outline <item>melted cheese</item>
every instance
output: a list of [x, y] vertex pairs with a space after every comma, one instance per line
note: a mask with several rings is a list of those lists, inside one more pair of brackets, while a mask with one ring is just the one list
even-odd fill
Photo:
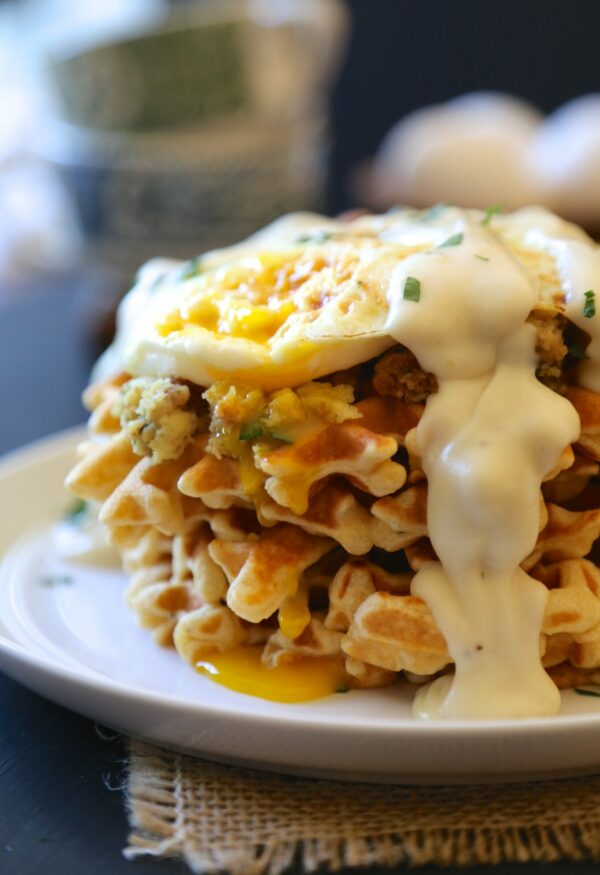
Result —
[[272, 701], [293, 703], [306, 701], [326, 696], [342, 690], [346, 691], [346, 676], [339, 661], [330, 657], [307, 658], [269, 668], [261, 660], [262, 647], [252, 646], [241, 646], [231, 651], [213, 655], [197, 664], [198, 672], [213, 681], [232, 690]]
[[[422, 367], [436, 376], [440, 390], [429, 398], [416, 435], [428, 480], [428, 530], [440, 562], [425, 563], [413, 579], [412, 592], [427, 602], [445, 639], [456, 668], [453, 676], [436, 680], [418, 693], [414, 708], [420, 717], [484, 718], [552, 715], [559, 709], [559, 693], [542, 668], [538, 642], [548, 590], [518, 567], [535, 546], [539, 525], [539, 501], [541, 481], [579, 434], [579, 419], [571, 404], [536, 380], [535, 332], [526, 319], [538, 301], [553, 303], [590, 336], [589, 356], [579, 369], [580, 384], [600, 392], [600, 316], [584, 316], [585, 291], [600, 292], [600, 251], [582, 232], [541, 210], [527, 210], [483, 224], [482, 214], [446, 208], [435, 220], [405, 212], [361, 219], [347, 225], [313, 217], [294, 218], [217, 257], [213, 278], [177, 284], [167, 278], [151, 295], [139, 289], [127, 306], [138, 322], [123, 323], [116, 347], [122, 364], [134, 374], [175, 375], [203, 384], [219, 379], [243, 379], [269, 389], [293, 385], [369, 359], [397, 341], [412, 350]], [[245, 650], [219, 656], [198, 668], [226, 686], [255, 695], [294, 701], [331, 692], [333, 681], [317, 659], [305, 662], [300, 687], [287, 688], [298, 666], [269, 671], [259, 664], [258, 651]], [[290, 602], [280, 613], [281, 629], [292, 638], [307, 618], [301, 605]], [[340, 240], [297, 246], [302, 228], [336, 234]], [[257, 248], [272, 253], [249, 272], [239, 274], [239, 259], [248, 259]], [[316, 286], [307, 263], [337, 265], [340, 283], [325, 270]], [[419, 280], [420, 300], [403, 297], [407, 279]], [[293, 289], [281, 277], [304, 276]], [[311, 310], [310, 299], [321, 286], [322, 293]], [[144, 307], [134, 305], [135, 295], [144, 299]], [[254, 279], [242, 289], [244, 274]], [[282, 293], [272, 293], [280, 279]]]

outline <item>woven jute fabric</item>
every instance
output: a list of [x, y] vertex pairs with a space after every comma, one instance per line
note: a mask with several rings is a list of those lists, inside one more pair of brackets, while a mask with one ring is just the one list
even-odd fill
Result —
[[198, 760], [132, 740], [127, 795], [132, 832], [124, 855], [129, 858], [145, 855], [182, 857], [194, 872], [240, 875], [277, 875], [294, 863], [309, 873], [322, 866], [333, 871], [346, 867], [441, 864], [445, 865], [600, 860], [600, 776], [520, 784], [423, 787], [357, 784], [281, 776]]

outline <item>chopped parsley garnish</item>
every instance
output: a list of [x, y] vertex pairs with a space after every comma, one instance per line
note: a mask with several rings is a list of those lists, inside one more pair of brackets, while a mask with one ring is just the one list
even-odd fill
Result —
[[73, 502], [65, 512], [63, 516], [64, 521], [76, 525], [80, 524], [87, 513], [88, 507], [88, 503], [82, 499], [75, 499]]
[[464, 238], [464, 236], [462, 232], [453, 235], [446, 240], [440, 244], [438, 248], [442, 248], [456, 246], [461, 244]]
[[489, 262], [491, 260], [488, 258], [478, 254], [475, 254], [475, 257], [480, 260], [485, 262]]
[[426, 210], [422, 212], [420, 217], [422, 221], [429, 221], [433, 220], [437, 218], [446, 210], [448, 205], [444, 203], [439, 203]]
[[503, 211], [503, 206], [499, 204], [487, 208], [483, 211], [484, 215], [481, 221], [481, 226], [488, 226], [490, 223], [493, 216]]
[[346, 686], [339, 686], [335, 691], [336, 693], [341, 694], [345, 694], [349, 692], [349, 688]]
[[271, 436], [273, 439], [281, 441], [287, 443], [293, 443], [292, 439], [278, 432], [273, 431], [272, 433], [271, 431]]
[[51, 574], [47, 575], [44, 575], [39, 578], [39, 584], [47, 588], [57, 585], [69, 585], [73, 583], [73, 577], [67, 574]]
[[239, 439], [242, 441], [252, 440], [263, 436], [264, 432], [263, 428], [258, 423], [250, 423], [242, 427], [239, 434]]
[[417, 303], [420, 299], [421, 285], [418, 279], [408, 276], [405, 281], [403, 293], [403, 298]]
[[580, 344], [573, 344], [567, 348], [567, 352], [570, 357], [581, 360], [589, 359], [586, 349]]
[[318, 244], [326, 242], [332, 238], [333, 234], [324, 230], [320, 230], [311, 234], [306, 234], [299, 237], [296, 242], [301, 244], [314, 243]]
[[181, 277], [183, 280], [192, 278], [200, 274], [203, 269], [202, 263], [203, 261], [202, 256], [198, 256], [191, 259], [182, 269]]
[[591, 318], [595, 315], [596, 311], [595, 300], [595, 293], [593, 290], [589, 290], [584, 293], [585, 300], [583, 308], [583, 316], [586, 318]]
[[582, 688], [575, 688], [575, 693], [583, 696], [596, 697], [600, 697], [600, 691], [584, 689]]

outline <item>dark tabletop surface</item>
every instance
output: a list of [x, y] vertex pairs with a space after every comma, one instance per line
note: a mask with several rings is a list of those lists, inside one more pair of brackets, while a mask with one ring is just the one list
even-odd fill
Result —
[[[122, 739], [106, 740], [92, 722], [47, 701], [0, 674], [0, 875], [34, 875], [46, 873], [65, 875], [174, 875], [188, 870], [181, 862], [149, 859], [126, 862], [120, 854], [126, 841], [127, 827], [121, 783], [124, 775], [125, 746]], [[92, 325], [99, 321], [98, 301], [105, 300], [112, 283], [93, 273], [85, 277], [63, 277], [23, 291], [21, 297], [0, 308], [0, 453], [5, 451], [84, 420], [78, 398], [95, 352]], [[540, 865], [508, 865], [494, 867], [496, 875], [564, 875], [568, 873], [597, 874], [597, 864], [568, 864]], [[425, 875], [443, 872], [429, 867], [419, 870]], [[470, 872], [479, 875], [489, 867], [474, 867]], [[403, 868], [367, 871], [403, 872]], [[367, 870], [352, 869], [353, 875], [364, 875]]]

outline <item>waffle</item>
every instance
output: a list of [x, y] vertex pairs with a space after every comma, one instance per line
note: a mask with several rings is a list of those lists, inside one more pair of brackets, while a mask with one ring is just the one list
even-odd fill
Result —
[[374, 517], [357, 499], [350, 490], [335, 484], [330, 484], [323, 488], [312, 498], [310, 507], [304, 515], [297, 515], [273, 501], [266, 501], [260, 505], [260, 517], [268, 524], [275, 522], [287, 522], [312, 534], [333, 538], [350, 554], [361, 555], [376, 547], [391, 551], [399, 550], [403, 544], [403, 538], [392, 530], [385, 522]]
[[223, 569], [229, 582], [227, 604], [237, 615], [250, 622], [256, 623], [267, 618], [280, 608], [283, 602], [297, 591], [302, 573], [335, 546], [331, 541], [308, 534], [299, 527], [282, 524], [264, 532], [260, 537], [249, 538], [245, 541], [231, 541], [215, 538], [209, 546], [210, 557]]
[[363, 491], [374, 496], [382, 496], [398, 491], [407, 479], [404, 466], [390, 460], [398, 451], [398, 443], [393, 437], [385, 436], [352, 422], [327, 426], [292, 444], [266, 453], [256, 452], [256, 464], [259, 469], [269, 475], [265, 483], [265, 490], [277, 504], [291, 510], [294, 514], [303, 515], [308, 510], [310, 493], [313, 485], [332, 475], [347, 477], [351, 483]]
[[[250, 643], [263, 645], [263, 660], [269, 666], [308, 657], [335, 656], [342, 662], [350, 685], [370, 687], [390, 684], [400, 672], [423, 679], [445, 670], [452, 663], [445, 643], [426, 604], [409, 592], [413, 572], [436, 557], [427, 535], [427, 487], [418, 457], [408, 449], [423, 407], [374, 397], [359, 402], [365, 419], [329, 426], [316, 437], [260, 455], [256, 467], [265, 489], [247, 490], [241, 460], [210, 454], [207, 434], [196, 437], [178, 459], [159, 462], [133, 453], [125, 431], [115, 431], [109, 410], [122, 379], [88, 389], [87, 398], [93, 400], [91, 437], [101, 433], [103, 442], [85, 441], [68, 480], [69, 488], [81, 497], [100, 503], [100, 516], [131, 578], [125, 598], [142, 626], [151, 630], [158, 644], [174, 645], [184, 661], [193, 664], [210, 655]], [[542, 634], [543, 663], [560, 686], [589, 681], [600, 668], [600, 572], [586, 557], [600, 532], [600, 510], [570, 510], [553, 501], [540, 501], [540, 535], [534, 551], [522, 564], [550, 590]], [[585, 492], [599, 468], [579, 441], [575, 454], [565, 451], [544, 492], [565, 502]], [[303, 606], [307, 622], [295, 637], [288, 637], [272, 618], [291, 604]], [[368, 558], [374, 551], [404, 558], [406, 571], [392, 572]], [[326, 610], [309, 610], [309, 595], [316, 589], [326, 593]], [[304, 453], [313, 461], [305, 477], [300, 476]], [[407, 452], [402, 464], [393, 460], [401, 446]], [[332, 439], [343, 434], [344, 443]]]
[[183, 471], [177, 485], [178, 491], [187, 496], [200, 499], [206, 507], [221, 509], [236, 506], [251, 507], [250, 497], [246, 497], [246, 492], [243, 484], [241, 464], [236, 460], [225, 457], [218, 459], [214, 456], [206, 452], [208, 441], [208, 435], [202, 440], [198, 442], [202, 454], [200, 459], [191, 467]]
[[588, 457], [596, 461], [600, 461], [600, 395], [579, 387], [568, 387], [567, 396], [579, 414], [581, 425], [581, 433], [575, 446]]

